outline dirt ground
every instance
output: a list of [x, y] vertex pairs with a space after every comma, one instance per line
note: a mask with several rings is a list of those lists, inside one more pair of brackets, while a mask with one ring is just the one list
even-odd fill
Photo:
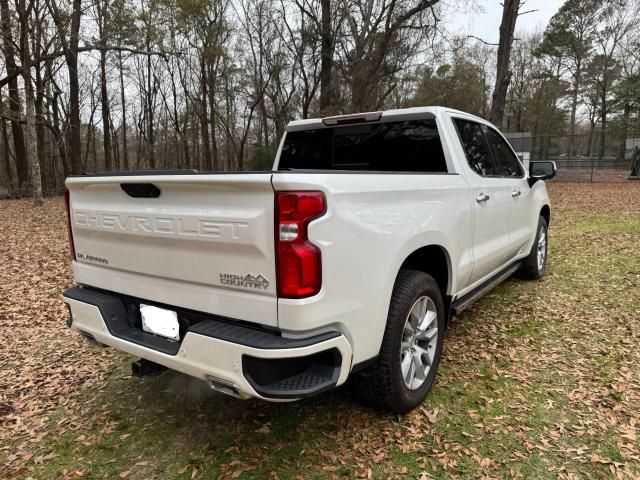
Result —
[[549, 274], [539, 282], [508, 280], [454, 321], [446, 336], [444, 358], [435, 388], [423, 406], [405, 417], [382, 414], [360, 406], [345, 387], [316, 398], [290, 404], [271, 404], [227, 398], [208, 390], [204, 383], [170, 371], [156, 378], [131, 379], [131, 356], [93, 346], [65, 328], [67, 313], [60, 294], [72, 284], [63, 199], [48, 199], [39, 211], [28, 201], [0, 201], [0, 478], [334, 478], [640, 478], [640, 183], [551, 183], [552, 210]]

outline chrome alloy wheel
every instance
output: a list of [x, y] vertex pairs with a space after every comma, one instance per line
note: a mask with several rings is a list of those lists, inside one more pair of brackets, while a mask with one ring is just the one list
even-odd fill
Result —
[[411, 308], [405, 322], [401, 344], [401, 370], [404, 383], [409, 390], [415, 390], [420, 388], [426, 380], [434, 360], [438, 338], [437, 310], [434, 302], [429, 296], [421, 296], [415, 302]]
[[541, 226], [540, 230], [537, 243], [537, 265], [539, 272], [544, 268], [545, 262], [547, 242], [547, 238], [545, 229]]

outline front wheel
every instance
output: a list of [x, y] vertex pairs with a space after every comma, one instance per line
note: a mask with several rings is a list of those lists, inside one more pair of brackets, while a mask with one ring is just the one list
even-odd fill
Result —
[[434, 383], [442, 352], [445, 322], [442, 292], [434, 279], [423, 272], [408, 270], [401, 270], [395, 284], [388, 315], [387, 323], [379, 355], [375, 363], [356, 375], [353, 384], [356, 395], [366, 403], [379, 408], [397, 413], [405, 413], [415, 408], [422, 403]]
[[540, 216], [536, 232], [536, 237], [528, 257], [524, 259], [522, 266], [518, 272], [518, 277], [533, 280], [538, 279], [544, 276], [546, 270], [546, 266], [548, 249], [548, 230], [547, 223], [544, 217]]

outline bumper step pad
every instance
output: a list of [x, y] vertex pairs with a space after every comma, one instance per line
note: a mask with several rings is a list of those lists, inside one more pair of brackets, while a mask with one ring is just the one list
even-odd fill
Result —
[[256, 391], [262, 396], [268, 398], [299, 398], [314, 395], [329, 389], [336, 385], [343, 359], [337, 349], [330, 349], [302, 357], [275, 359], [258, 358], [247, 355], [243, 356], [243, 370], [245, 377]]
[[331, 379], [312, 372], [306, 371], [267, 386], [266, 389], [281, 392], [285, 392], [301, 390], [302, 391], [314, 389], [319, 387], [326, 383], [331, 381]]

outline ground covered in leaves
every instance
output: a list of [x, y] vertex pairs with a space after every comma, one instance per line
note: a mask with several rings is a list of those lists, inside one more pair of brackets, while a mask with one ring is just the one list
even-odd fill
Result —
[[241, 402], [210, 392], [203, 383], [169, 371], [158, 378], [132, 379], [129, 374], [131, 356], [91, 346], [65, 327], [66, 312], [60, 293], [72, 283], [62, 200], [48, 199], [43, 210], [34, 210], [29, 201], [2, 201], [0, 209], [0, 478], [277, 478], [363, 477], [368, 478], [610, 478], [640, 478], [640, 183], [609, 184], [551, 183], [553, 207], [548, 275], [541, 282], [508, 281], [463, 314], [448, 331], [440, 374], [435, 388], [422, 408], [404, 417], [380, 414], [357, 405], [346, 388], [294, 404], [268, 404], [255, 401]]

